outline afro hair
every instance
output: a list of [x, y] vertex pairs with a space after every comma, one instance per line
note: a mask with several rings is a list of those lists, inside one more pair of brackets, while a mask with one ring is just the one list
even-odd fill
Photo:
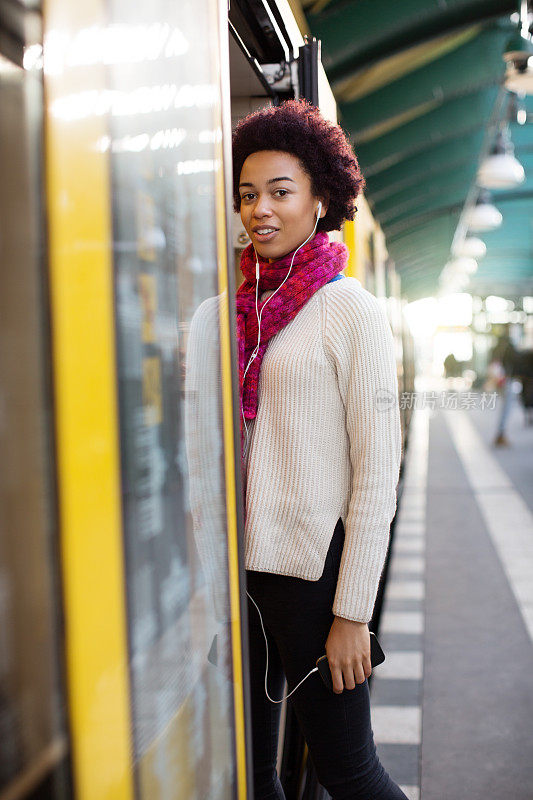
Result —
[[233, 133], [233, 208], [239, 213], [241, 203], [239, 181], [242, 167], [247, 157], [256, 151], [269, 150], [285, 151], [297, 157], [311, 180], [311, 190], [314, 196], [327, 198], [329, 202], [327, 213], [319, 221], [317, 231], [339, 230], [344, 220], [353, 220], [356, 210], [355, 199], [366, 185], [350, 143], [341, 127], [326, 120], [317, 107], [305, 100], [287, 100], [278, 106], [259, 109], [240, 120]]

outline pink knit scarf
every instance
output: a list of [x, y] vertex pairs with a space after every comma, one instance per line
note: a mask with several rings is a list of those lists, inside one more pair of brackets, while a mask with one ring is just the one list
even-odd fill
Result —
[[261, 363], [270, 339], [292, 319], [318, 289], [329, 281], [345, 268], [348, 253], [347, 246], [338, 242], [330, 242], [326, 232], [319, 232], [296, 253], [290, 274], [280, 290], [273, 297], [260, 301], [262, 292], [278, 288], [288, 273], [294, 251], [271, 263], [259, 256], [260, 273], [258, 293], [258, 313], [266, 301], [266, 307], [261, 317], [261, 341], [257, 356], [250, 365], [243, 384], [244, 371], [258, 340], [258, 324], [255, 306], [256, 284], [256, 258], [252, 244], [248, 245], [241, 255], [240, 268], [246, 279], [236, 292], [238, 350], [239, 354], [239, 375], [241, 414], [241, 455], [244, 455], [244, 430], [242, 410], [246, 419], [256, 418], [258, 404], [258, 387]]

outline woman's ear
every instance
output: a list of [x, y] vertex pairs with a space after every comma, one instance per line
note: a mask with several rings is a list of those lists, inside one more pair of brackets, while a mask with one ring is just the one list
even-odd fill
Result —
[[322, 207], [320, 211], [320, 218], [323, 218], [326, 214], [328, 209], [329, 203], [329, 197], [319, 196], [318, 199], [322, 204]]

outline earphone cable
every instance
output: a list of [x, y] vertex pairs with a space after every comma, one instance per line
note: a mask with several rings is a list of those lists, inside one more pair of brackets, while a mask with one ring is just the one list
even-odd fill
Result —
[[313, 673], [318, 671], [318, 667], [314, 667], [287, 695], [279, 700], [275, 700], [270, 697], [268, 693], [267, 683], [268, 669], [268, 643], [261, 613], [255, 601], [247, 590], [247, 594], [254, 604], [259, 614], [260, 619], [266, 646], [266, 658], [265, 681], [265, 692], [268, 699], [274, 703], [281, 703], [293, 694], [300, 685]]
[[[253, 243], [252, 246], [256, 255], [256, 295], [255, 300], [256, 310], [256, 314], [258, 321], [258, 341], [252, 353], [247, 366], [243, 375], [243, 387], [246, 375], [251, 363], [256, 357], [259, 351], [261, 335], [261, 319], [263, 311], [266, 305], [281, 288], [290, 275], [296, 254], [300, 248], [304, 246], [315, 233], [316, 228], [318, 224], [320, 212], [323, 204], [319, 201], [319, 206], [317, 207], [316, 220], [312, 233], [308, 237], [294, 252], [288, 272], [284, 279], [280, 285], [265, 302], [262, 307], [259, 313], [258, 308], [259, 268], [259, 261]], [[244, 415], [244, 407], [241, 410], [245, 431], [245, 436], [244, 453], [246, 456], [248, 444], [248, 429]]]

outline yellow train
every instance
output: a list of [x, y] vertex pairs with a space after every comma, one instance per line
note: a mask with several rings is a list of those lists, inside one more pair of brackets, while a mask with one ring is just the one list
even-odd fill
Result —
[[[124, 2], [120, 0], [51, 0], [19, 4], [0, 1], [0, 106], [1, 200], [0, 249], [2, 262], [0, 440], [2, 453], [0, 567], [0, 800], [31, 798], [224, 800], [251, 798], [248, 712], [240, 493], [234, 295], [239, 282], [238, 256], [245, 242], [231, 208], [231, 126], [250, 109], [302, 93], [306, 79], [298, 64], [314, 45], [303, 40], [286, 1], [229, 4], [223, 0]], [[200, 302], [213, 295], [226, 296], [215, 319], [211, 439], [197, 445], [211, 448], [210, 497], [203, 522], [192, 518], [190, 464], [185, 446], [186, 354], [191, 319]], [[351, 251], [349, 270], [386, 305], [396, 342], [400, 391], [409, 391], [413, 382], [411, 342], [403, 321], [399, 281], [368, 207], [361, 201], [357, 220], [341, 233]], [[306, 768], [305, 749], [285, 706], [279, 763], [289, 797], [319, 797]], [[218, 587], [225, 620], [213, 618], [193, 525], [211, 524], [222, 578]], [[310, 85], [325, 115], [335, 116], [335, 102], [319, 61]], [[403, 420], [405, 443], [409, 420]]]

